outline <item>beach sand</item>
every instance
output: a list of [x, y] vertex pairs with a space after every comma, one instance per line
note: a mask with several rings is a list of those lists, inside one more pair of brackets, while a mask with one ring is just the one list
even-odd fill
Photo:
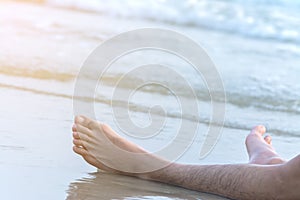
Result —
[[[95, 168], [88, 165], [78, 156], [72, 152], [72, 139], [71, 130], [73, 118], [72, 97], [75, 79], [81, 65], [92, 50], [102, 41], [117, 33], [135, 28], [145, 26], [145, 22], [137, 20], [119, 19], [109, 18], [97, 13], [63, 9], [36, 4], [4, 2], [0, 2], [0, 84], [1, 90], [0, 125], [0, 175], [1, 199], [86, 199], [208, 199], [224, 199], [217, 196], [195, 192], [176, 187], [163, 184], [140, 180], [134, 178], [98, 172]], [[212, 153], [204, 160], [199, 160], [199, 143], [195, 143], [179, 161], [198, 164], [205, 163], [236, 163], [247, 162], [247, 157], [244, 140], [250, 130], [225, 127], [222, 136]], [[300, 141], [300, 137], [277, 135], [273, 136], [276, 148], [284, 157], [289, 158], [297, 154], [297, 145]], [[98, 102], [97, 107], [99, 118], [115, 127], [110, 117], [110, 108], [108, 104]], [[238, 109], [234, 110], [226, 116], [230, 118], [239, 113]], [[161, 26], [163, 25], [148, 21], [147, 26]], [[200, 124], [199, 130], [207, 130], [207, 124]], [[254, 114], [249, 113], [250, 119], [255, 118]], [[250, 126], [255, 125], [256, 121], [251, 121]], [[256, 113], [254, 108], [251, 113]]]

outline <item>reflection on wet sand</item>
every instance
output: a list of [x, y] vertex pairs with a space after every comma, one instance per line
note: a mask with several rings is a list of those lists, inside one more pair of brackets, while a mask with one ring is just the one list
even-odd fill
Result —
[[78, 200], [82, 199], [95, 200], [107, 200], [116, 199], [123, 200], [121, 199], [132, 200], [143, 200], [147, 199], [164, 200], [208, 200], [212, 200], [225, 199], [220, 197], [208, 194], [187, 190], [182, 188], [160, 183], [138, 179], [137, 178], [101, 172], [91, 173], [89, 177], [83, 178], [71, 183], [67, 192], [68, 194], [67, 200]]

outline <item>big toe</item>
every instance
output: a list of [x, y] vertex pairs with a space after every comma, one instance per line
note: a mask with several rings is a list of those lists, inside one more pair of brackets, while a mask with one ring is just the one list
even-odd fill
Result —
[[98, 128], [96, 127], [100, 125], [96, 122], [96, 121], [92, 119], [82, 115], [78, 115], [77, 117], [76, 115], [74, 122], [75, 120], [75, 124], [78, 124], [85, 127], [89, 129], [93, 129]]
[[264, 133], [265, 135], [266, 130], [265, 126], [261, 125], [257, 125], [259, 126], [254, 127], [251, 132], [253, 134], [258, 134], [262, 136]]
[[266, 128], [264, 126], [260, 125], [255, 127], [254, 127], [251, 132], [246, 138], [245, 142], [248, 150], [248, 152], [255, 149], [256, 148], [252, 148], [255, 147], [259, 144], [264, 141], [262, 136], [265, 134], [266, 130]]

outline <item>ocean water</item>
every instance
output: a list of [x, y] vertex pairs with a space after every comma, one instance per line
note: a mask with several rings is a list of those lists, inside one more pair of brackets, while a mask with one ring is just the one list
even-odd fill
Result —
[[[115, 62], [104, 75], [95, 92], [95, 110], [97, 119], [108, 123], [122, 135], [151, 151], [155, 151], [168, 143], [172, 139], [182, 120], [189, 122], [199, 121], [199, 137], [195, 138], [195, 143], [179, 161], [191, 163], [230, 163], [247, 162], [247, 156], [243, 141], [250, 129], [257, 124], [264, 124], [274, 139], [277, 151], [287, 159], [298, 153], [298, 146], [300, 139], [300, 87], [299, 83], [300, 71], [300, 3], [292, 0], [254, 1], [230, 0], [199, 0], [181, 1], [161, 0], [137, 1], [68, 0], [62, 1], [48, 0], [38, 4], [24, 3], [0, 4], [0, 41], [1, 45], [0, 56], [1, 120], [2, 124], [0, 128], [1, 174], [8, 182], [0, 187], [7, 188], [4, 197], [8, 199], [20, 199], [19, 193], [26, 199], [46, 199], [45, 194], [51, 186], [54, 190], [47, 199], [59, 199], [67, 195], [69, 199], [89, 196], [97, 200], [105, 194], [107, 199], [222, 199], [217, 197], [185, 191], [180, 195], [177, 188], [167, 188], [162, 192], [162, 185], [143, 182], [139, 191], [131, 188], [137, 180], [117, 176], [119, 183], [112, 177], [101, 173], [90, 176], [85, 173], [94, 171], [72, 153], [70, 129], [73, 116], [72, 102], [76, 78], [85, 60], [98, 45], [117, 34], [137, 28], [153, 27], [170, 29], [181, 33], [191, 38], [203, 47], [214, 62], [223, 80], [226, 94], [226, 114], [222, 136], [212, 153], [204, 161], [199, 159], [199, 146], [202, 142], [211, 116], [210, 97], [202, 77], [195, 73], [192, 67], [177, 57], [160, 51], [148, 50], [132, 53]], [[164, 116], [159, 112], [149, 115], [149, 108], [155, 105], [161, 105], [167, 112], [166, 125], [161, 134], [149, 139], [139, 139], [123, 133], [116, 124], [111, 108], [111, 101], [116, 82], [133, 68], [153, 61], [171, 66], [189, 82], [197, 96], [201, 116], [181, 115], [180, 106], [175, 96], [164, 88], [153, 85], [136, 91], [129, 99], [115, 99], [118, 108], [126, 110], [128, 101], [130, 105], [130, 116], [136, 125], [142, 127], [151, 123], [151, 118], [160, 120]], [[157, 71], [150, 74], [141, 72], [135, 76], [129, 76], [120, 87], [124, 91], [131, 91], [151, 75], [161, 82], [172, 86], [174, 94], [182, 95], [188, 103], [192, 99], [186, 91], [182, 82], [172, 79], [166, 74]], [[109, 183], [104, 192], [96, 190]], [[22, 192], [15, 192], [16, 187], [22, 188]], [[87, 82], [92, 81], [94, 77], [87, 77]], [[85, 101], [91, 102], [94, 100], [86, 97]], [[10, 171], [16, 171], [12, 177]], [[128, 196], [122, 196], [125, 191]]]
[[[93, 13], [116, 20], [125, 20], [125, 24], [133, 28], [148, 27], [166, 27], [185, 34], [203, 46], [212, 58], [221, 74], [226, 89], [228, 109], [225, 127], [241, 129], [250, 129], [254, 124], [261, 123], [266, 124], [270, 132], [279, 135], [286, 134], [294, 136], [299, 136], [299, 128], [298, 124], [300, 109], [300, 87], [298, 83], [298, 78], [300, 74], [300, 49], [299, 45], [300, 41], [300, 4], [295, 1], [280, 0], [272, 1], [241, 1], [237, 0], [227, 1], [200, 1], [195, 0], [187, 1], [174, 1], [162, 0], [140, 1], [131, 0], [127, 1], [109, 1], [93, 0], [87, 1], [75, 0], [61, 1], [49, 0], [45, 2], [46, 6], [52, 6]], [[210, 100], [207, 91], [200, 76], [195, 76], [195, 72], [177, 58], [149, 51], [139, 54], [133, 54], [114, 64], [105, 76], [104, 82], [108, 92], [112, 86], [111, 82], [126, 73], [130, 66], [146, 63], [150, 60], [159, 60], [173, 66], [189, 80], [200, 101], [208, 102]], [[33, 68], [28, 71], [17, 69], [15, 73], [20, 73], [24, 75], [49, 77], [49, 79], [69, 80], [76, 77], [78, 70], [69, 66], [60, 69], [56, 66], [46, 67], [42, 70], [38, 68]], [[137, 101], [133, 102], [141, 111], [150, 104], [148, 96], [157, 94], [161, 102], [168, 97], [168, 93], [163, 93], [159, 87], [151, 87], [145, 90]], [[100, 42], [118, 33], [129, 30], [130, 28], [121, 27], [108, 30], [90, 31], [85, 37], [98, 39]], [[180, 82], [170, 80], [163, 74], [156, 74], [157, 80], [171, 83], [175, 87], [176, 91], [184, 95]], [[140, 74], [139, 77], [132, 77], [121, 87], [131, 89], [148, 74]], [[50, 32], [59, 31], [58, 25], [45, 22], [37, 25], [41, 29]], [[99, 95], [103, 101], [109, 102], [110, 92], [102, 95], [100, 91]], [[209, 113], [202, 116], [202, 122], [206, 122], [209, 117]], [[169, 102], [169, 110], [173, 109], [174, 104]], [[244, 118], [245, 113], [252, 118]], [[238, 118], [230, 117], [237, 114]], [[136, 60], [142, 60], [139, 64]]]
[[[266, 39], [270, 39], [289, 42], [300, 42], [300, 16], [299, 12], [300, 6], [299, 2], [291, 0], [265, 0], [261, 1], [257, 0], [229, 0], [216, 0], [212, 1], [204, 0], [190, 0], [186, 1], [174, 0], [153, 0], [147, 1], [129, 0], [125, 1], [113, 0], [108, 2], [104, 0], [67, 0], [65, 1], [51, 0], [46, 1], [51, 5], [55, 5], [70, 8], [75, 8], [80, 10], [93, 11], [116, 17], [135, 18], [164, 22], [176, 25], [185, 26], [192, 26], [243, 35], [243, 36]], [[299, 48], [295, 48], [294, 50], [299, 52]]]

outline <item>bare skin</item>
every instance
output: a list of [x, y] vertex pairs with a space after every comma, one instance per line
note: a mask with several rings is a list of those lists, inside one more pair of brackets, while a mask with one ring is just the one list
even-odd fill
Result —
[[[77, 116], [72, 129], [73, 133], [74, 152], [80, 155], [90, 164], [100, 169], [110, 172], [139, 177], [140, 178], [162, 182], [179, 186], [189, 189], [215, 194], [233, 199], [257, 200], [278, 199], [290, 200], [299, 199], [300, 195], [300, 161], [300, 155], [289, 161], [286, 161], [279, 156], [274, 149], [271, 143], [272, 138], [269, 136], [264, 136], [266, 129], [262, 126], [256, 126], [246, 138], [246, 144], [249, 156], [249, 163], [245, 164], [223, 165], [191, 165], [174, 163], [170, 163], [163, 168], [155, 171], [144, 173], [130, 173], [121, 169], [116, 163], [123, 163], [128, 168], [136, 169], [143, 163], [150, 166], [154, 162], [164, 160], [152, 155], [137, 145], [121, 137], [108, 126], [83, 116]], [[149, 159], [141, 161], [136, 159], [130, 159], [110, 153], [115, 151], [109, 148], [113, 145], [107, 145], [107, 139], [115, 145], [129, 152], [141, 153], [149, 155]], [[101, 149], [102, 145], [106, 148]], [[107, 162], [106, 158], [110, 158]], [[119, 162], [112, 162], [115, 160]]]

